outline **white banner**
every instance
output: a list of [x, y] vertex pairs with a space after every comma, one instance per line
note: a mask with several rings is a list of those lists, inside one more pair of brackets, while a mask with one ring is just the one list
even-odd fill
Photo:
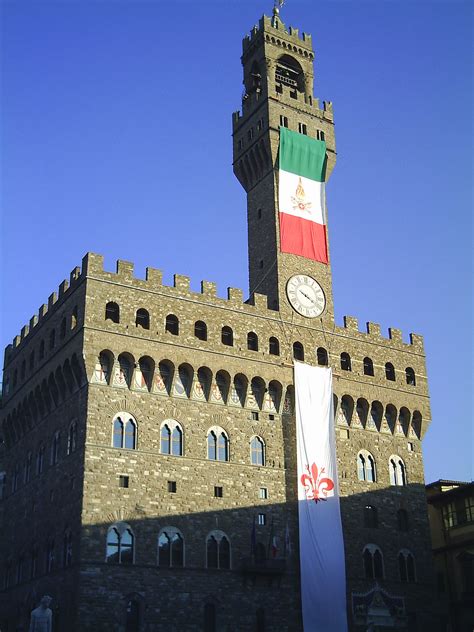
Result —
[[330, 368], [309, 366], [295, 361], [295, 388], [297, 437], [299, 529], [300, 547], [300, 570], [304, 632], [347, 632], [345, 564], [344, 549], [340, 512], [333, 417], [332, 373]]

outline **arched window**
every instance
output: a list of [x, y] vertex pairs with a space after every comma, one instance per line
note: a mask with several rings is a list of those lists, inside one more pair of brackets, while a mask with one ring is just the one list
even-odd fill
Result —
[[251, 452], [251, 464], [254, 465], [265, 466], [265, 448], [264, 443], [262, 439], [258, 437], [253, 437], [250, 444]]
[[[276, 91], [279, 93], [283, 93], [283, 86], [289, 90], [290, 97], [297, 99], [297, 92], [304, 92], [305, 86], [303, 69], [297, 60], [293, 57], [287, 54], [283, 54], [278, 60], [275, 69], [275, 75]], [[278, 23], [276, 15], [272, 25], [276, 28], [278, 28]]]
[[272, 355], [276, 355], [276, 356], [280, 355], [280, 349], [279, 340], [275, 337], [270, 337], [269, 342], [269, 354]]
[[136, 598], [127, 598], [126, 605], [126, 621], [125, 632], [139, 632], [140, 628], [141, 612], [141, 605], [140, 601]]
[[207, 452], [209, 460], [225, 461], [229, 461], [229, 451], [228, 447], [229, 441], [227, 436], [223, 430], [215, 428], [209, 431], [207, 438]]
[[194, 327], [194, 334], [196, 338], [203, 341], [207, 341], [207, 326], [205, 322], [201, 321], [196, 321]]
[[295, 360], [304, 361], [304, 349], [303, 344], [297, 341], [293, 343], [293, 356]]
[[223, 328], [222, 326], [221, 337], [222, 344], [223, 344], [227, 346], [233, 346], [234, 343], [233, 338], [233, 331], [230, 327], [226, 326], [225, 326]]
[[408, 532], [409, 528], [408, 516], [408, 512], [404, 509], [402, 508], [397, 511], [397, 525], [398, 531], [403, 532]]
[[66, 318], [64, 317], [61, 322], [60, 329], [60, 339], [62, 340], [64, 339], [66, 335], [66, 331], [67, 325]]
[[394, 367], [392, 363], [389, 362], [385, 364], [385, 373], [386, 379], [390, 381], [394, 381], [396, 380]]
[[51, 446], [51, 454], [50, 463], [51, 465], [55, 465], [57, 464], [59, 460], [60, 440], [60, 432], [56, 431], [53, 437], [52, 443]]
[[389, 464], [390, 484], [397, 486], [404, 486], [407, 484], [406, 477], [406, 472], [404, 463], [400, 457], [395, 455], [390, 457]]
[[230, 542], [226, 535], [222, 531], [214, 530], [208, 536], [206, 542], [206, 550], [207, 554], [206, 559], [207, 568], [226, 569], [231, 569], [231, 559]]
[[168, 420], [162, 424], [161, 431], [161, 442], [160, 449], [161, 453], [176, 456], [183, 456], [183, 431], [179, 424], [173, 420]]
[[123, 423], [120, 417], [117, 417], [113, 423], [113, 447], [118, 448], [122, 448], [123, 445], [124, 427]]
[[46, 572], [50, 572], [54, 569], [55, 555], [55, 543], [54, 539], [49, 539], [46, 545], [45, 558], [46, 556], [45, 562]]
[[365, 575], [366, 579], [383, 579], [384, 574], [383, 569], [383, 558], [382, 553], [378, 546], [369, 543], [364, 549], [363, 554], [363, 559]]
[[358, 453], [357, 460], [357, 465], [358, 479], [362, 481], [372, 482], [376, 482], [375, 462], [374, 457], [370, 453], [365, 450]]
[[176, 315], [172, 314], [168, 314], [166, 317], [165, 326], [165, 331], [173, 335], [179, 335], [179, 321]]
[[398, 559], [400, 579], [403, 582], [416, 582], [415, 571], [415, 561], [413, 556], [411, 552], [403, 548], [398, 555]]
[[137, 425], [135, 420], [126, 412], [117, 414], [113, 421], [113, 435], [112, 444], [114, 448], [136, 449], [137, 445]]
[[158, 565], [164, 567], [184, 567], [184, 539], [180, 531], [174, 527], [165, 527], [159, 532], [158, 543]]
[[373, 376], [374, 376], [374, 367], [372, 359], [368, 357], [365, 357], [363, 361], [363, 369], [364, 375]]
[[406, 380], [407, 385], [415, 386], [416, 385], [416, 381], [415, 372], [413, 368], [409, 367], [405, 368]]
[[340, 361], [341, 369], [345, 371], [351, 371], [351, 359], [349, 354], [345, 352], [342, 352], [340, 356]]
[[120, 309], [118, 304], [114, 302], [107, 302], [105, 309], [105, 320], [109, 320], [115, 323], [120, 323]]
[[136, 327], [141, 327], [144, 329], [149, 330], [150, 328], [150, 320], [149, 313], [146, 309], [142, 308], [139, 308], [136, 313], [136, 317], [135, 321]]
[[123, 564], [133, 564], [134, 554], [134, 535], [129, 525], [120, 521], [109, 528], [107, 533], [106, 554], [106, 563]]
[[204, 632], [216, 632], [216, 609], [214, 604], [210, 603], [206, 603], [204, 606]]
[[124, 448], [128, 449], [132, 449], [132, 450], [136, 448], [136, 427], [135, 423], [132, 419], [128, 419], [125, 425], [125, 429]]
[[76, 305], [73, 309], [71, 316], [71, 321], [70, 326], [71, 330], [75, 329], [77, 325], [78, 319], [78, 309]]
[[378, 528], [378, 521], [377, 508], [372, 505], [365, 505], [363, 514], [364, 518], [364, 527], [369, 528]]
[[73, 421], [69, 426], [67, 446], [67, 455], [71, 454], [76, 450], [77, 442], [77, 422]]
[[49, 348], [50, 350], [54, 349], [55, 345], [55, 331], [53, 328], [50, 332], [49, 337]]
[[69, 528], [65, 530], [63, 537], [63, 567], [66, 568], [72, 566], [73, 556], [73, 542], [72, 533]]
[[44, 469], [44, 459], [45, 449], [44, 445], [40, 445], [37, 455], [36, 460], [36, 473], [38, 476], [41, 475]]
[[247, 346], [248, 350], [257, 351], [258, 351], [258, 337], [256, 333], [254, 332], [249, 332], [247, 335]]
[[328, 366], [328, 354], [326, 349], [321, 347], [319, 347], [316, 352], [317, 356], [317, 362], [319, 366]]

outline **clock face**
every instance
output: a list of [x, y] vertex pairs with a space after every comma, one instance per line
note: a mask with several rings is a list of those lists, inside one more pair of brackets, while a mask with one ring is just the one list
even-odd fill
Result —
[[301, 315], [308, 318], [315, 318], [322, 314], [326, 305], [326, 300], [323, 290], [317, 281], [310, 276], [303, 274], [299, 274], [291, 277], [288, 281], [286, 289], [289, 302], [295, 310]]

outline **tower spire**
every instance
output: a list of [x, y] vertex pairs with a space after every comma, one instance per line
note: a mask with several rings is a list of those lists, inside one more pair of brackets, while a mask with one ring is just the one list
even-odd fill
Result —
[[274, 0], [273, 15], [275, 16], [279, 15], [280, 10], [284, 4], [285, 2], [285, 0]]

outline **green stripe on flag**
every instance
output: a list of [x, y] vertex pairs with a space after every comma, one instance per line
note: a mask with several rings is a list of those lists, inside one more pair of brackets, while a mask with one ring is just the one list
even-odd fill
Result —
[[279, 164], [279, 169], [289, 172], [320, 182], [324, 182], [326, 170], [326, 143], [292, 131], [284, 127], [280, 127]]

